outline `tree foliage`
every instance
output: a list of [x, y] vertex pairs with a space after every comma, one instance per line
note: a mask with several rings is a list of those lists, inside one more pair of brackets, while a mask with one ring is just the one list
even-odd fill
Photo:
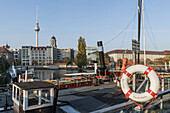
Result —
[[109, 64], [110, 62], [110, 58], [108, 54], [106, 53], [104, 54], [105, 64]]
[[87, 64], [86, 53], [86, 43], [84, 38], [80, 37], [78, 40], [78, 49], [77, 60], [77, 64], [79, 68], [81, 68]]
[[154, 58], [154, 63], [158, 64], [156, 65], [165, 64], [163, 62], [163, 58], [156, 58], [155, 60]]
[[163, 60], [162, 62], [165, 63], [165, 61], [168, 65], [170, 60], [170, 55], [166, 55], [168, 56], [163, 57], [162, 61]]
[[[110, 62], [110, 58], [108, 54], [106, 53], [104, 53], [104, 58], [105, 64], [109, 64]], [[100, 64], [99, 53], [98, 52], [96, 53], [97, 57], [96, 60], [98, 64]]]
[[7, 59], [3, 56], [1, 57], [0, 58], [0, 73], [7, 73], [5, 72], [9, 69], [10, 65], [10, 64]]
[[153, 64], [153, 61], [148, 58], [146, 60], [146, 64]]
[[65, 57], [63, 61], [65, 63], [67, 63], [67, 65], [70, 64], [72, 64], [72, 59], [69, 57]]
[[117, 65], [121, 66], [123, 61], [122, 59], [118, 59], [117, 61]]

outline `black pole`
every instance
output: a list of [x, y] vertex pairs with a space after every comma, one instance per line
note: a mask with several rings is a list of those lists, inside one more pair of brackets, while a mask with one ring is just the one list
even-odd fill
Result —
[[106, 68], [104, 58], [103, 46], [102, 41], [98, 41], [97, 43], [98, 47], [98, 50], [100, 62], [100, 75], [104, 76], [105, 74], [105, 70]]
[[56, 107], [58, 98], [58, 94], [59, 88], [56, 84], [54, 87], [54, 94], [53, 107], [53, 113], [56, 113]]
[[[140, 0], [138, 0], [138, 39], [139, 45], [140, 43], [140, 33], [141, 19], [141, 11], [142, 1]], [[140, 45], [139, 46], [138, 59], [138, 63], [140, 63]]]

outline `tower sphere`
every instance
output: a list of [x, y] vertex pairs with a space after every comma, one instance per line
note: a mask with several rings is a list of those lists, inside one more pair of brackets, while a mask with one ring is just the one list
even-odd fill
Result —
[[40, 31], [40, 29], [38, 25], [38, 23], [36, 23], [36, 27], [33, 29], [36, 31]]

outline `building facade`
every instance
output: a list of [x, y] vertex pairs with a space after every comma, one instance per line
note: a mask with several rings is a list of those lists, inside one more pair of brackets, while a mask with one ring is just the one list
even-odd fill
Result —
[[21, 59], [21, 49], [14, 49], [10, 48], [8, 49], [11, 53], [12, 51], [13, 56], [15, 61], [20, 61]]
[[97, 48], [95, 47], [86, 47], [86, 52], [87, 60], [89, 60], [96, 61], [97, 55]]
[[12, 52], [10, 52], [5, 46], [1, 46], [3, 47], [0, 47], [0, 57], [5, 57], [10, 63], [14, 57], [13, 56]]
[[68, 57], [72, 59], [73, 62], [74, 60], [74, 49], [70, 48], [58, 48], [57, 51], [58, 55], [57, 56], [58, 60], [63, 61], [65, 57]]
[[57, 53], [57, 49], [53, 47], [48, 46], [46, 47], [38, 47], [26, 46], [22, 46], [21, 57], [22, 64], [23, 66], [30, 65], [46, 65], [50, 63], [56, 63], [57, 61], [56, 55]]
[[[113, 62], [116, 62], [120, 59], [122, 59], [126, 57], [128, 59], [133, 59], [132, 51], [130, 50], [114, 50], [107, 52], [107, 53]], [[168, 55], [170, 55], [170, 51], [164, 50], [166, 51], [146, 51], [146, 60], [147, 58], [150, 59], [152, 61], [153, 61], [158, 58], [162, 58]], [[140, 51], [140, 59], [143, 60], [144, 58], [144, 51]]]
[[50, 41], [50, 46], [56, 48], [57, 48], [56, 42], [56, 38], [53, 36]]

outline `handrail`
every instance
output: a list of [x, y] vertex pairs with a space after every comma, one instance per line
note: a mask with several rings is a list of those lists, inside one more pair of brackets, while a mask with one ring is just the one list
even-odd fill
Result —
[[167, 90], [160, 92], [157, 94], [159, 96], [157, 97], [165, 95], [169, 93], [170, 93], [170, 89], [167, 89]]
[[[92, 113], [100, 113], [112, 111], [113, 112], [118, 111], [129, 108], [130, 107], [132, 107], [136, 104], [132, 102], [134, 101], [129, 101], [127, 102], [126, 102], [112, 106], [105, 108], [101, 109], [91, 112]], [[170, 93], [170, 89], [168, 89], [164, 91], [158, 93], [158, 97], [165, 95], [169, 93]]]
[[100, 109], [89, 113], [100, 113], [112, 111], [113, 112], [119, 111], [123, 109], [128, 109], [126, 108], [132, 107], [136, 104], [132, 102], [134, 101], [129, 101], [127, 102], [126, 102], [112, 106], [106, 108]]

